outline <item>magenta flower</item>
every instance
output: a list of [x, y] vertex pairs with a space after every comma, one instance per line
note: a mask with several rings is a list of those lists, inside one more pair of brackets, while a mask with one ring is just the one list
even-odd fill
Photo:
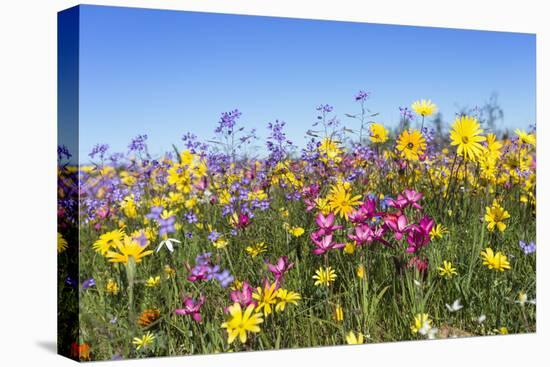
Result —
[[406, 200], [408, 205], [412, 206], [413, 208], [421, 210], [423, 208], [416, 202], [418, 201], [423, 197], [422, 193], [417, 192], [414, 190], [405, 189], [404, 192], [404, 196]]
[[233, 302], [235, 302], [239, 303], [243, 306], [246, 307], [251, 304], [255, 304], [255, 301], [253, 301], [252, 296], [252, 288], [249, 283], [245, 282], [243, 282], [242, 288], [239, 290], [234, 290], [230, 292], [230, 297]]
[[250, 223], [250, 218], [247, 214], [241, 213], [237, 215], [236, 216], [232, 222], [233, 226], [239, 229], [245, 229]]
[[332, 234], [330, 235], [323, 236], [321, 240], [314, 240], [314, 242], [317, 247], [312, 251], [313, 253], [318, 255], [323, 254], [328, 251], [332, 249], [339, 249], [345, 247], [345, 243], [336, 243], [332, 241]]
[[362, 245], [366, 243], [370, 243], [373, 241], [374, 237], [374, 233], [372, 229], [367, 225], [363, 224], [361, 224], [357, 226], [356, 225], [354, 234], [349, 234], [348, 236], [349, 238], [357, 243], [357, 245]]
[[431, 218], [427, 216], [425, 216], [420, 220], [419, 225], [419, 226], [425, 234], [429, 235], [435, 224], [435, 221]]
[[425, 246], [431, 241], [430, 232], [433, 227], [435, 223], [432, 219], [425, 215], [420, 221], [418, 225], [410, 225], [407, 237], [407, 242], [409, 245], [405, 252], [412, 253], [417, 252], [420, 248]]
[[389, 206], [398, 208], [400, 210], [404, 209], [407, 205], [407, 201], [405, 197], [401, 194], [400, 193], [396, 199], [389, 199], [388, 204]]
[[335, 216], [332, 212], [330, 213], [326, 216], [323, 215], [320, 211], [316, 218], [316, 222], [319, 228], [319, 231], [317, 231], [320, 236], [325, 235], [330, 235], [336, 230], [342, 229], [342, 225], [334, 225], [335, 217]]
[[394, 214], [388, 214], [384, 220], [387, 227], [393, 231], [396, 239], [398, 242], [402, 238], [404, 233], [408, 231], [408, 222], [406, 216], [403, 214], [398, 215]]
[[367, 212], [361, 208], [363, 207], [359, 207], [359, 208], [351, 213], [348, 217], [349, 221], [354, 224], [360, 224], [365, 222], [368, 218]]
[[204, 302], [205, 298], [202, 294], [198, 301], [193, 300], [189, 295], [183, 299], [183, 308], [176, 309], [174, 312], [178, 315], [191, 315], [193, 319], [197, 322], [201, 322], [202, 318], [200, 314], [200, 309]]
[[279, 281], [283, 277], [286, 272], [292, 268], [294, 264], [293, 263], [289, 263], [288, 260], [287, 256], [283, 256], [278, 259], [276, 264], [271, 264], [267, 263], [268, 269], [274, 276], [276, 281]]
[[398, 195], [397, 199], [392, 199], [389, 201], [389, 205], [397, 208], [401, 210], [410, 205], [414, 208], [421, 210], [422, 208], [417, 202], [423, 197], [422, 193], [417, 192], [414, 190], [405, 189], [403, 193]]

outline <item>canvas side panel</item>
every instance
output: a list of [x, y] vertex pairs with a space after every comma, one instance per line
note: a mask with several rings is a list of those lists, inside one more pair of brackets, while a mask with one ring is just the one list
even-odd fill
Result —
[[79, 283], [78, 279], [79, 259], [79, 192], [78, 188], [79, 136], [79, 7], [74, 7], [58, 13], [58, 157], [58, 205], [57, 210], [58, 250], [58, 266], [57, 349], [59, 354], [80, 361], [86, 352], [86, 346], [82, 345], [79, 339]]

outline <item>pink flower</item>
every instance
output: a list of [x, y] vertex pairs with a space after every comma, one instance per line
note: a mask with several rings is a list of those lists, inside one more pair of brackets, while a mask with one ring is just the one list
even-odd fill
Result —
[[328, 251], [332, 249], [339, 249], [345, 247], [345, 243], [336, 243], [332, 241], [332, 235], [323, 236], [321, 240], [314, 240], [314, 242], [317, 247], [312, 251], [313, 253], [318, 255], [323, 254]]
[[318, 234], [323, 235], [331, 235], [335, 230], [339, 230], [343, 227], [339, 225], [334, 225], [335, 217], [335, 216], [331, 211], [326, 217], [322, 214], [324, 213], [319, 212], [316, 218], [316, 222], [319, 228]]
[[405, 197], [403, 195], [399, 194], [397, 198], [398, 199], [389, 199], [388, 201], [388, 205], [392, 207], [395, 207], [401, 210], [404, 209], [407, 205], [407, 201]]
[[205, 298], [202, 294], [198, 301], [194, 301], [189, 295], [183, 299], [183, 308], [176, 309], [174, 312], [178, 315], [191, 315], [193, 319], [197, 322], [201, 322], [202, 320], [200, 313], [200, 308], [204, 302]]
[[249, 283], [245, 282], [243, 282], [242, 288], [239, 290], [235, 290], [230, 292], [230, 297], [233, 302], [235, 302], [239, 303], [243, 306], [245, 307], [251, 304], [255, 304], [255, 301], [253, 301], [252, 296], [252, 289]]
[[367, 225], [363, 224], [361, 224], [355, 227], [355, 233], [353, 234], [349, 234], [348, 236], [349, 238], [357, 243], [357, 245], [362, 245], [366, 243], [370, 243], [373, 241], [374, 237], [374, 233], [372, 229]]
[[416, 202], [418, 201], [423, 197], [422, 193], [417, 192], [414, 190], [405, 189], [404, 192], [404, 196], [406, 200], [408, 205], [412, 206], [413, 208], [421, 210], [423, 208]]
[[426, 259], [422, 259], [416, 256], [412, 257], [407, 264], [408, 269], [409, 268], [416, 268], [419, 272], [419, 273], [423, 274], [427, 271], [428, 267], [428, 260]]
[[423, 196], [423, 194], [411, 189], [405, 189], [403, 193], [398, 195], [397, 199], [389, 199], [389, 205], [397, 208], [401, 210], [410, 205], [414, 208], [420, 210], [423, 208], [417, 203]]
[[419, 225], [421, 229], [422, 229], [425, 234], [429, 235], [435, 224], [435, 221], [431, 218], [427, 216], [425, 216], [420, 220]]
[[398, 215], [394, 214], [388, 214], [384, 220], [385, 224], [393, 231], [396, 239], [398, 242], [402, 238], [404, 233], [408, 231], [408, 222], [406, 216], [403, 214]]
[[365, 222], [368, 218], [367, 214], [360, 206], [359, 208], [351, 213], [348, 217], [349, 221], [354, 224], [360, 224]]
[[431, 241], [430, 232], [433, 227], [435, 222], [430, 218], [428, 216], [424, 216], [420, 221], [418, 225], [411, 225], [408, 232], [407, 241], [409, 245], [405, 252], [412, 253], [417, 252], [420, 248], [425, 246]]
[[269, 271], [273, 273], [274, 276], [276, 281], [278, 281], [283, 277], [286, 272], [292, 268], [294, 264], [293, 263], [289, 263], [288, 260], [287, 256], [283, 256], [278, 259], [278, 260], [276, 264], [267, 264], [268, 268]]

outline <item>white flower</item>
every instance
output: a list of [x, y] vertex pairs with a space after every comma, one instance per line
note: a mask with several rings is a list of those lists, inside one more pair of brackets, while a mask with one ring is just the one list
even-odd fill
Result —
[[478, 323], [481, 324], [486, 320], [486, 315], [483, 314], [479, 316], [477, 320]]
[[178, 240], [172, 238], [168, 238], [160, 242], [160, 243], [156, 249], [156, 252], [159, 252], [162, 247], [165, 246], [171, 252], [169, 253], [173, 253], [174, 249], [174, 244], [179, 244], [182, 242]]
[[437, 335], [438, 329], [430, 326], [431, 325], [427, 322], [424, 322], [423, 326], [419, 329], [419, 332], [420, 334], [428, 337], [428, 339], [435, 339], [436, 335]]
[[463, 308], [463, 305], [460, 304], [460, 299], [456, 299], [452, 304], [453, 305], [445, 304], [445, 305], [449, 312], [454, 312], [458, 311]]

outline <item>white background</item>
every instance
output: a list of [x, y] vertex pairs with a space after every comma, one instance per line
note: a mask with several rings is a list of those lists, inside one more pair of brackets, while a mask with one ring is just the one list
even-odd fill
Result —
[[[0, 366], [63, 366], [75, 363], [55, 355], [56, 313], [56, 224], [56, 12], [77, 4], [73, 1], [51, 0], [32, 1], [12, 0], [0, 4], [0, 127]], [[549, 205], [546, 184], [548, 180], [548, 110], [542, 101], [548, 101], [548, 77], [550, 38], [545, 1], [477, 1], [466, 0], [444, 1], [355, 1], [243, 0], [145, 1], [95, 1], [96, 4], [162, 8], [203, 11], [403, 24], [537, 33], [537, 134], [538, 146], [537, 251], [538, 257], [537, 334], [516, 336], [491, 337], [425, 342], [408, 342], [347, 347], [330, 347], [279, 352], [262, 352], [101, 363], [106, 366], [151, 366], [156, 365], [231, 366], [239, 364], [269, 366], [306, 363], [318, 366], [347, 364], [376, 365], [411, 365], [466, 366], [471, 365], [528, 366], [547, 365], [550, 330], [548, 312], [548, 269], [547, 233]]]

